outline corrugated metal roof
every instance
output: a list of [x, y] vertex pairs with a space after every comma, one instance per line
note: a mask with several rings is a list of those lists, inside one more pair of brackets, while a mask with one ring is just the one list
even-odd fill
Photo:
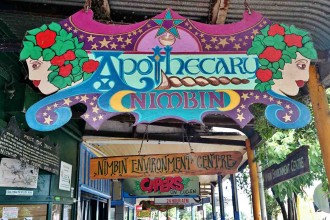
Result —
[[[293, 24], [310, 32], [315, 43], [315, 47], [319, 50], [330, 50], [330, 0], [318, 0], [310, 1], [298, 0], [294, 1], [272, 0], [265, 0], [261, 1], [257, 0], [248, 0], [249, 4], [252, 9], [260, 12], [272, 21], [282, 23]], [[235, 22], [241, 19], [244, 8], [241, 0], [231, 0], [229, 7], [227, 18], [226, 22], [230, 23]]]
[[[310, 32], [315, 43], [315, 47], [319, 50], [330, 50], [330, 0], [316, 0], [312, 1], [298, 0], [294, 1], [274, 0], [249, 0], [248, 2], [252, 10], [258, 11], [274, 22], [293, 24]], [[216, 0], [161, 0], [157, 1], [151, 0], [108, 0], [110, 5], [112, 19], [117, 22], [130, 23], [134, 23], [158, 14], [169, 7], [185, 17], [206, 23], [210, 23], [212, 8]], [[228, 0], [229, 4], [229, 8], [226, 23], [236, 22], [242, 19], [242, 14], [245, 8], [242, 0]], [[67, 1], [53, 0], [15, 0], [18, 1], [67, 6], [70, 5], [76, 7], [83, 7], [85, 0], [71, 0]], [[20, 32], [19, 28], [16, 29]]]
[[[330, 19], [330, 0], [318, 0], [310, 1], [298, 0], [294, 1], [274, 0], [249, 0], [248, 2], [252, 10], [258, 11], [274, 22], [293, 24], [310, 32], [315, 42], [315, 47], [319, 50], [330, 50], [330, 27], [329, 23]], [[119, 0], [111, 0], [109, 2], [112, 14], [126, 14], [155, 15], [169, 7], [176, 11], [180, 14], [191, 19], [198, 20], [207, 23], [210, 21], [210, 15], [213, 5], [211, 0], [189, 0], [183, 1], [179, 0], [159, 1], [156, 3], [152, 0], [131, 0], [127, 1]], [[242, 19], [242, 15], [245, 8], [242, 0], [230, 0], [229, 7], [226, 23], [236, 22]]]
[[183, 1], [175, 0], [163, 0], [155, 2], [154, 0], [130, 0], [128, 1], [116, 0], [109, 1], [112, 12], [117, 11], [128, 11], [132, 13], [140, 13], [148, 15], [155, 15], [163, 11], [167, 8], [171, 8], [175, 11], [179, 12], [183, 16], [189, 17], [191, 19], [207, 21], [209, 17], [211, 8], [210, 0], [187, 0]]
[[[307, 1], [301, 0], [291, 1], [273, 0], [249, 0], [248, 2], [252, 10], [258, 11], [274, 22], [293, 24], [310, 32], [315, 42], [315, 47], [319, 50], [330, 50], [330, 27], [329, 23], [330, 19], [330, 0], [324, 0]], [[169, 7], [178, 12], [178, 13], [191, 19], [202, 21], [208, 23], [212, 9], [212, 1], [208, 0], [195, 0], [181, 1], [177, 0], [167, 1], [158, 1], [157, 4], [151, 0], [132, 0], [128, 1], [118, 0], [110, 0], [111, 13], [126, 13], [146, 15], [155, 15]], [[226, 23], [231, 23], [236, 22], [242, 19], [242, 15], [245, 8], [242, 0], [230, 0], [229, 7]]]
[[[58, 18], [50, 17], [48, 17], [35, 15], [27, 13], [20, 13], [19, 17], [19, 21], [17, 18], [17, 12], [13, 13], [12, 12], [0, 11], [0, 22], [6, 23], [6, 27], [10, 29], [17, 39], [23, 39], [27, 30], [30, 30], [39, 26], [53, 22], [57, 22], [63, 19]], [[11, 38], [4, 35], [0, 35], [0, 39], [9, 39]]]

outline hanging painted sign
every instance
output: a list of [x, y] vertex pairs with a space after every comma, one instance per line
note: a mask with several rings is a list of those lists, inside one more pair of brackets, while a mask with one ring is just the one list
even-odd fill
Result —
[[289, 154], [285, 160], [279, 164], [275, 164], [269, 167], [263, 171], [264, 183], [265, 188], [268, 188], [273, 186], [279, 183], [293, 178], [309, 172], [310, 171], [309, 166], [308, 150], [308, 146], [303, 146]]
[[199, 195], [199, 178], [196, 176], [183, 177], [179, 176], [167, 176], [169, 177], [164, 177], [148, 178], [150, 177], [135, 179], [125, 179], [123, 182], [124, 187], [124, 191], [133, 196], [157, 196], [180, 195]]
[[92, 180], [99, 179], [119, 179], [143, 177], [147, 176], [149, 177], [168, 176], [177, 174], [182, 175], [191, 175], [202, 174], [206, 175], [215, 174], [231, 174], [237, 172], [237, 169], [242, 160], [242, 154], [237, 151], [227, 151], [223, 152], [216, 152], [180, 154], [170, 154], [146, 155], [128, 156], [108, 157], [90, 158], [90, 177]]
[[182, 205], [156, 205], [154, 201], [142, 201], [141, 200], [140, 205], [142, 205], [142, 210], [151, 210], [153, 209], [158, 210], [162, 212], [166, 211], [175, 207], [178, 209], [184, 209], [184, 206]]
[[193, 199], [195, 198], [178, 197], [170, 197], [166, 198], [155, 198], [154, 204], [157, 205], [193, 205], [200, 204], [200, 201]]
[[30, 107], [26, 113], [27, 122], [31, 128], [43, 131], [53, 130], [62, 126], [70, 120], [72, 114], [70, 107], [78, 103], [86, 104], [87, 110], [81, 117], [97, 130], [104, 121], [114, 116], [125, 113], [131, 113], [136, 119], [135, 124], [147, 123], [166, 118], [176, 118], [186, 122], [202, 123], [203, 118], [209, 114], [222, 114], [231, 118], [243, 128], [253, 117], [249, 110], [249, 106], [254, 103], [262, 103], [268, 106], [265, 114], [270, 123], [277, 127], [286, 129], [304, 127], [310, 120], [310, 112], [306, 106], [288, 97], [297, 95], [300, 89], [308, 79], [310, 60], [318, 57], [307, 31], [283, 24], [274, 24], [255, 11], [250, 14], [245, 12], [241, 21], [236, 23], [223, 25], [210, 25], [196, 22], [183, 17], [168, 9], [151, 19], [130, 25], [107, 25], [94, 21], [92, 11], [80, 11], [58, 23], [53, 23], [28, 31], [23, 42], [23, 48], [20, 54], [20, 60], [26, 60], [29, 70], [29, 78], [42, 93], [47, 94], [55, 93], [43, 99]]
[[137, 210], [136, 213], [136, 217], [140, 219], [145, 219], [143, 218], [148, 219], [151, 217], [151, 209], [147, 210]]

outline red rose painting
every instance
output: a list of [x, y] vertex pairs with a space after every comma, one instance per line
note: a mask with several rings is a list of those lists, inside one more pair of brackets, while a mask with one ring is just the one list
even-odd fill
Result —
[[46, 31], [41, 32], [36, 35], [36, 44], [40, 47], [44, 49], [47, 48], [51, 47], [55, 42], [56, 34], [56, 32], [50, 30], [46, 30]]

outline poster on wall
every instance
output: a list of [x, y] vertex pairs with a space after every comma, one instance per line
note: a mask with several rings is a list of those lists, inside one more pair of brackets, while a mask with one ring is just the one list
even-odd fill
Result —
[[39, 168], [28, 164], [17, 159], [6, 158], [2, 158], [1, 160], [0, 167], [0, 187], [12, 187], [33, 188], [37, 188], [37, 187]]
[[196, 176], [169, 176], [167, 177], [162, 177], [148, 178], [150, 177], [140, 178], [124, 179], [123, 183], [124, 189], [129, 195], [140, 196], [157, 196], [180, 195], [199, 195], [199, 178]]
[[93, 12], [81, 10], [61, 22], [48, 24], [28, 31], [23, 41], [23, 48], [20, 54], [20, 60], [28, 62], [29, 78], [40, 91], [48, 96], [31, 106], [26, 113], [26, 120], [31, 128], [42, 131], [49, 131], [59, 128], [69, 121], [72, 115], [70, 107], [79, 103], [86, 105], [87, 111], [80, 117], [97, 130], [103, 122], [114, 116], [130, 112], [135, 118], [135, 124], [148, 123], [167, 118], [175, 118], [186, 122], [201, 123], [208, 114], [221, 114], [231, 118], [242, 128], [252, 120], [253, 116], [249, 110], [249, 106], [255, 103], [267, 104], [265, 115], [269, 122], [276, 127], [285, 129], [300, 128], [309, 123], [311, 117], [309, 108], [289, 97], [298, 95], [299, 89], [308, 81], [310, 61], [318, 56], [308, 32], [291, 25], [273, 23], [256, 11], [244, 12], [242, 21], [231, 24], [211, 25], [201, 23], [185, 18], [169, 8], [152, 18], [138, 23], [127, 25], [107, 25], [93, 21]]
[[2, 212], [2, 218], [7, 219], [19, 218], [18, 217], [18, 207], [3, 207]]
[[0, 154], [14, 159], [18, 159], [23, 162], [25, 162], [21, 164], [28, 164], [58, 175], [59, 171], [59, 165], [60, 161], [59, 157], [60, 151], [59, 145], [56, 145], [48, 140], [48, 138], [40, 138], [35, 135], [33, 131], [26, 132], [20, 129], [16, 121], [15, 117], [12, 117], [9, 122], [7, 128], [0, 128]]
[[72, 165], [67, 163], [63, 161], [61, 161], [60, 175], [59, 182], [59, 189], [61, 190], [70, 191], [71, 189], [71, 183], [72, 169]]

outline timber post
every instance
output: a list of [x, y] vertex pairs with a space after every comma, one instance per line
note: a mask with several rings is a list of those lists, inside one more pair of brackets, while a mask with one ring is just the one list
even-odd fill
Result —
[[310, 66], [310, 78], [308, 82], [308, 86], [312, 107], [314, 112], [315, 126], [317, 130], [322, 155], [326, 173], [327, 174], [328, 182], [330, 182], [330, 138], [329, 134], [330, 128], [330, 120], [328, 102], [326, 93], [325, 89], [322, 85], [319, 80], [319, 75], [315, 66]]
[[253, 212], [254, 216], [254, 220], [261, 220], [261, 216], [260, 199], [258, 179], [257, 169], [257, 165], [255, 161], [254, 160], [254, 152], [251, 147], [250, 141], [248, 138], [246, 141], [246, 146], [248, 161], [249, 166], [250, 170], [251, 188], [252, 194]]

